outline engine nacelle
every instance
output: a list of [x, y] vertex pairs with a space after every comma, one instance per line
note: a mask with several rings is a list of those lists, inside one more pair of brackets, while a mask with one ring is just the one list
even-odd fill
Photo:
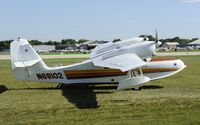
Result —
[[131, 54], [132, 52], [136, 54], [143, 59], [150, 58], [151, 58], [151, 57], [156, 55], [156, 45], [154, 41], [144, 41], [146, 42], [137, 43], [139, 44], [134, 44], [130, 46], [130, 50]]
[[156, 45], [155, 41], [151, 41], [135, 42], [130, 41], [126, 40], [128, 41], [122, 41], [118, 43], [107, 43], [100, 46], [96, 48], [92, 52], [90, 58], [95, 58], [99, 56], [106, 55], [106, 57], [110, 57], [126, 53], [134, 53], [139, 56], [139, 57], [143, 59], [150, 58], [156, 55]]

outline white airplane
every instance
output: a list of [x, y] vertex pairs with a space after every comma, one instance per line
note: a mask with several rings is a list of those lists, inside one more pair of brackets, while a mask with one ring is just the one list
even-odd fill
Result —
[[158, 58], [151, 58], [157, 54], [155, 50], [160, 43], [157, 41], [141, 41], [130, 39], [119, 42], [113, 43], [112, 42], [104, 44], [98, 46], [93, 50], [89, 59], [80, 63], [75, 64], [67, 66], [53, 67], [48, 67], [39, 56], [28, 42], [27, 40], [23, 39], [19, 39], [11, 42], [11, 59], [12, 69], [15, 79], [20, 80], [24, 80], [42, 82], [49, 82], [63, 84], [76, 84], [111, 83], [118, 83], [118, 90], [133, 88], [138, 88], [142, 85], [150, 81], [170, 76], [183, 70], [186, 66], [180, 59]]

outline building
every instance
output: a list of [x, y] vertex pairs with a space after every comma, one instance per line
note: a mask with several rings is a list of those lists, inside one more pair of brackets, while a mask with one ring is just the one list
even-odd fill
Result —
[[67, 45], [58, 45], [54, 48], [57, 50], [73, 50], [77, 48], [75, 45], [71, 44]]
[[36, 52], [47, 52], [54, 51], [55, 50], [55, 46], [53, 45], [34, 45], [33, 48], [34, 48]]
[[169, 49], [173, 49], [178, 48], [176, 47], [180, 44], [176, 42], [167, 42], [163, 44], [162, 47], [165, 48]]
[[197, 41], [194, 41], [190, 43], [189, 43], [186, 45], [192, 47], [196, 48], [200, 48], [200, 40], [195, 40]]

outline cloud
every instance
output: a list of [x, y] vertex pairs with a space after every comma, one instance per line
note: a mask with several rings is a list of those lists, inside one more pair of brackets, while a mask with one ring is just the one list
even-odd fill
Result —
[[180, 0], [181, 3], [190, 4], [200, 3], [200, 0]]

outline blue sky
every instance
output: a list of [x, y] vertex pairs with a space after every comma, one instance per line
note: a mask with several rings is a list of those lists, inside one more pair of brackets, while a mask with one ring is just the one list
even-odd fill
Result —
[[11, 39], [15, 39], [19, 36], [28, 39], [36, 39], [44, 41], [51, 40], [60, 40], [64, 38], [68, 38], [79, 39], [84, 38], [92, 40], [111, 40], [115, 38], [119, 38], [124, 39], [137, 36], [141, 34], [154, 34], [156, 28], [158, 29], [160, 38], [166, 38], [179, 36], [186, 38], [200, 37], [200, 0], [2, 0], [0, 4], [0, 40]]

